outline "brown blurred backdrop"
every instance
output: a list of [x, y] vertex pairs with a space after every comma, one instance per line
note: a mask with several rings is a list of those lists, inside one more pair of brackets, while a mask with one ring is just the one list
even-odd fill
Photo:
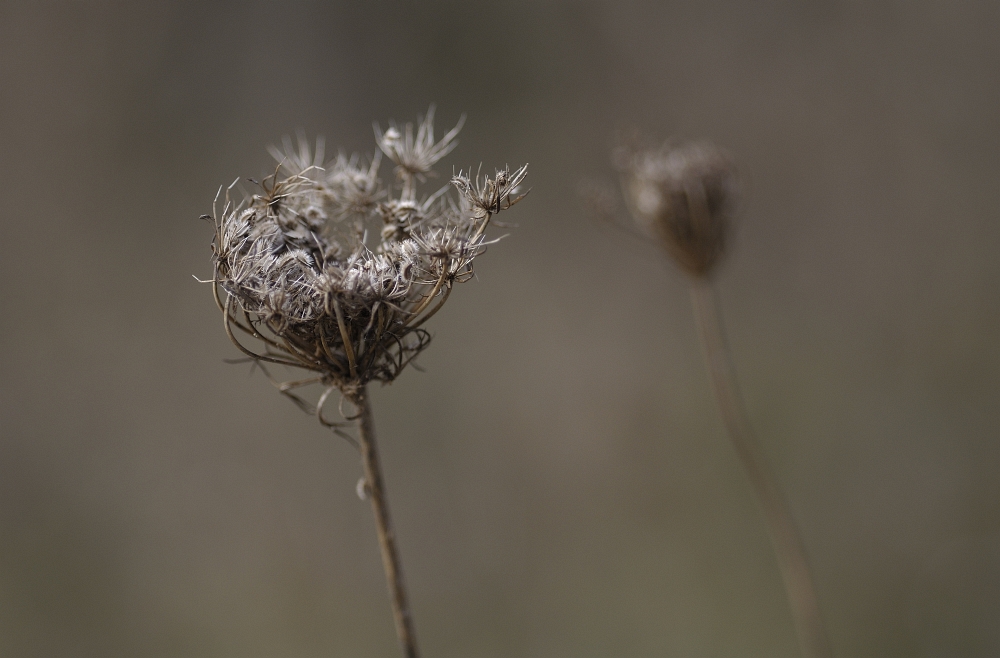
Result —
[[0, 8], [0, 297], [6, 310], [0, 381], [0, 657], [396, 656], [397, 652], [369, 507], [353, 493], [361, 469], [356, 454], [233, 358], [208, 289], [191, 278], [210, 276], [210, 225], [200, 221], [220, 184], [269, 170], [265, 147], [299, 128], [349, 150], [373, 151], [371, 120], [411, 120], [436, 101], [440, 129], [469, 114], [459, 147], [442, 167], [530, 162], [532, 195], [508, 217], [520, 225], [478, 262], [478, 273], [430, 324], [436, 340], [415, 369], [374, 395], [388, 484], [424, 654], [444, 658], [650, 657], [793, 657], [797, 649], [776, 566], [754, 501], [724, 433], [702, 367], [684, 279], [649, 245], [580, 211], [575, 190], [580, 178], [613, 178], [608, 155], [616, 128], [714, 140], [732, 151], [742, 167], [744, 191], [734, 248], [718, 282], [749, 411], [802, 527], [837, 656], [1000, 656], [1000, 260], [1000, 4], [984, 0], [966, 3], [841, 1], [728, 3], [528, 2], [510, 4], [449, 2], [277, 3], [6, 2]]

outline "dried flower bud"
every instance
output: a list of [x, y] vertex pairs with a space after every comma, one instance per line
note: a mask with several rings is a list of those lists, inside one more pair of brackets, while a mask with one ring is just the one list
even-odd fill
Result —
[[623, 190], [631, 212], [642, 229], [661, 244], [685, 272], [697, 277], [707, 277], [719, 261], [724, 249], [730, 214], [737, 191], [737, 178], [734, 164], [726, 151], [707, 143], [692, 143], [675, 146], [668, 144], [659, 149], [630, 151], [622, 149], [617, 153], [616, 162], [621, 172]]

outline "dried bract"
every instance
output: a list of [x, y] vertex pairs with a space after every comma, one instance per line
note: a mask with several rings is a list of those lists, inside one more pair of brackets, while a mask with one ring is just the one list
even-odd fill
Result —
[[[428, 344], [431, 336], [421, 326], [442, 307], [454, 284], [471, 279], [474, 259], [486, 250], [485, 232], [493, 216], [516, 203], [515, 188], [524, 178], [527, 168], [498, 170], [495, 177], [473, 182], [461, 174], [451, 180], [459, 198], [448, 196], [449, 186], [418, 199], [416, 180], [432, 172], [430, 167], [453, 148], [459, 125], [436, 144], [433, 139], [432, 108], [414, 135], [409, 123], [400, 137], [396, 128], [377, 134], [379, 148], [398, 165], [397, 172], [405, 183], [395, 196], [379, 178], [380, 153], [363, 164], [360, 157], [339, 155], [334, 161], [324, 164], [321, 142], [314, 152], [301, 136], [297, 148], [287, 139], [283, 149], [271, 149], [279, 168], [258, 185], [257, 193], [235, 201], [229, 188], [214, 215], [216, 233], [213, 243], [215, 274], [213, 287], [230, 339], [256, 362], [285, 364], [315, 372], [315, 377], [281, 386], [286, 393], [299, 384], [322, 383], [328, 388], [314, 410], [322, 417], [322, 402], [335, 387], [350, 396], [370, 381], [391, 382]], [[257, 350], [246, 346], [247, 336], [258, 343]], [[371, 247], [365, 242], [368, 235], [380, 237]]]
[[621, 172], [624, 194], [632, 214], [643, 230], [662, 245], [672, 256], [683, 270], [696, 277], [707, 277], [719, 261], [725, 246], [730, 215], [737, 191], [737, 177], [733, 161], [725, 151], [708, 143], [691, 143], [674, 146], [669, 143], [658, 149], [642, 150], [620, 149], [615, 161]]

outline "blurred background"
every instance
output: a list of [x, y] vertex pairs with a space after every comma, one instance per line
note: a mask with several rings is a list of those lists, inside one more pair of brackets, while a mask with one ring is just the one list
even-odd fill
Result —
[[798, 650], [776, 565], [754, 498], [724, 433], [703, 368], [685, 280], [650, 244], [583, 211], [575, 193], [581, 178], [615, 180], [608, 157], [616, 130], [638, 127], [653, 137], [709, 138], [728, 148], [740, 164], [744, 188], [733, 247], [717, 281], [748, 410], [803, 531], [835, 653], [844, 656], [1000, 656], [1000, 258], [1000, 5], [989, 0], [953, 4], [930, 2], [378, 2], [7, 2], [0, 11], [0, 278], [6, 330], [0, 362], [0, 655], [15, 657], [394, 656], [398, 653], [369, 505], [354, 495], [361, 469], [357, 454], [234, 358], [208, 288], [191, 277], [210, 277], [211, 202], [220, 184], [270, 171], [266, 146], [301, 128], [349, 151], [373, 152], [372, 120], [413, 120], [436, 101], [439, 132], [468, 114], [458, 149], [439, 168], [529, 163], [530, 197], [506, 217], [519, 225], [477, 263], [478, 279], [460, 287], [430, 326], [435, 342], [394, 385], [373, 391], [387, 481], [423, 653], [444, 658], [648, 657], [794, 657]]

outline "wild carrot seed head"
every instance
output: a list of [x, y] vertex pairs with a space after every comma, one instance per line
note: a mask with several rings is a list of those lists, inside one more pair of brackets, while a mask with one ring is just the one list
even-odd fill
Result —
[[[440, 308], [454, 284], [472, 277], [474, 259], [486, 250], [485, 232], [493, 215], [521, 200], [516, 188], [525, 178], [526, 165], [513, 172], [505, 167], [490, 178], [472, 180], [460, 173], [451, 180], [459, 199], [448, 196], [448, 186], [422, 198], [417, 196], [417, 182], [432, 172], [432, 166], [455, 147], [459, 125], [436, 143], [433, 137], [433, 107], [413, 134], [413, 125], [376, 132], [377, 146], [397, 165], [396, 172], [404, 185], [396, 193], [379, 178], [380, 152], [366, 161], [355, 155], [324, 162], [321, 140], [314, 151], [301, 135], [296, 149], [288, 139], [282, 149], [270, 149], [279, 164], [274, 174], [257, 184], [258, 192], [235, 202], [227, 189], [223, 207], [213, 215], [217, 231], [213, 243], [216, 295], [232, 340], [253, 359], [311, 369], [324, 384], [348, 393], [372, 380], [391, 382], [431, 340], [422, 324]], [[258, 341], [259, 351], [249, 350], [236, 336], [237, 331]]]

